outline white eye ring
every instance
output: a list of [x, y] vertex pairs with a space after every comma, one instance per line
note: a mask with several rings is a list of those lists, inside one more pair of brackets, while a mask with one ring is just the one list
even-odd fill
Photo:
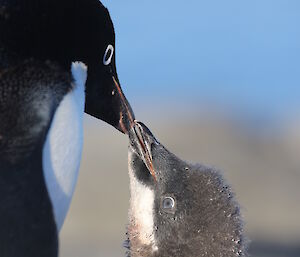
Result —
[[170, 210], [168, 211], [172, 210], [175, 206], [175, 199], [173, 197], [167, 196], [169, 197], [164, 197], [162, 200], [162, 208], [167, 211]]
[[[103, 57], [103, 64], [107, 66], [108, 65], [110, 64], [114, 53], [114, 48], [113, 46], [109, 44], [106, 49], [105, 53]], [[109, 57], [108, 55], [107, 57], [108, 53], [110, 53]]]

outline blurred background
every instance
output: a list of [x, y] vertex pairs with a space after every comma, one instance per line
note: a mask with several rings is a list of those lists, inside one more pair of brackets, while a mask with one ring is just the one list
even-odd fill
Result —
[[[110, 11], [116, 29], [116, 53], [118, 73], [123, 89], [136, 113], [136, 117], [146, 123], [161, 142], [170, 150], [183, 159], [215, 166], [222, 170], [227, 181], [232, 185], [241, 204], [248, 237], [253, 241], [250, 249], [254, 257], [300, 257], [300, 32], [300, 0], [258, 0], [244, 1], [238, 0], [184, 1], [106, 0], [102, 1]], [[106, 124], [85, 116], [85, 141], [80, 175], [73, 202], [60, 236], [62, 257], [95, 257], [101, 256], [120, 257], [125, 255], [122, 243], [125, 237], [129, 196], [127, 170], [127, 138]]]

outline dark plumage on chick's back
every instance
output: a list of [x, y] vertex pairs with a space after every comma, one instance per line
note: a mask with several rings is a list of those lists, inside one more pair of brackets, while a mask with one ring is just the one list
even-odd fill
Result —
[[129, 215], [128, 238], [128, 256], [135, 257], [154, 256], [167, 257], [171, 256], [190, 257], [208, 256], [222, 257], [246, 256], [245, 242], [243, 236], [243, 227], [238, 204], [234, 198], [231, 188], [225, 183], [220, 173], [212, 168], [197, 164], [193, 165], [179, 159], [156, 140], [149, 130], [141, 123], [137, 123], [142, 135], [146, 146], [151, 154], [153, 166], [156, 178], [151, 175], [143, 161], [143, 157], [136, 139], [135, 132], [130, 133], [131, 143], [129, 147], [129, 170], [131, 195]]

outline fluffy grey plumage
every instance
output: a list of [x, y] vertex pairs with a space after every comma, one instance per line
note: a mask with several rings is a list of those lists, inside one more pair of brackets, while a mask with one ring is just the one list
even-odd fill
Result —
[[[151, 153], [156, 179], [150, 174], [144, 163], [140, 150], [138, 149], [135, 136], [131, 133], [131, 144], [129, 148], [129, 171], [131, 187], [131, 200], [129, 213], [128, 240], [128, 256], [135, 257], [197, 257], [201, 256], [222, 257], [246, 256], [246, 245], [243, 234], [243, 224], [241, 219], [239, 206], [235, 199], [231, 189], [225, 182], [219, 172], [212, 168], [197, 164], [193, 165], [181, 160], [165, 148], [162, 144], [158, 143], [149, 130], [141, 123], [143, 137]], [[151, 207], [152, 216], [148, 212], [147, 206]], [[149, 230], [149, 224], [154, 226]], [[153, 192], [153, 198], [149, 192]]]

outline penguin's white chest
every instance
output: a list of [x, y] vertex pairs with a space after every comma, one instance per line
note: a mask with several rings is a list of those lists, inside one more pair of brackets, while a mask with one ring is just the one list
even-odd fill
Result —
[[46, 184], [53, 208], [58, 231], [61, 229], [68, 210], [77, 181], [81, 158], [83, 141], [83, 119], [85, 100], [86, 67], [81, 64], [77, 63], [72, 65], [72, 72], [75, 83], [73, 90], [68, 93], [63, 99], [56, 111], [45, 142], [43, 150], [43, 168]]

